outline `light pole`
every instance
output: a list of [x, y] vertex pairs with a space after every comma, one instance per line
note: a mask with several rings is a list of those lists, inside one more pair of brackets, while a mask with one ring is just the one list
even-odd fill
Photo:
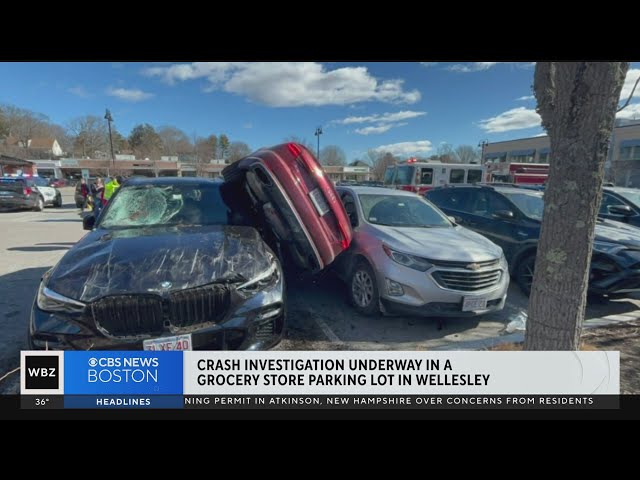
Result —
[[109, 109], [106, 109], [106, 112], [104, 118], [107, 120], [108, 124], [109, 137], [111, 154], [112, 163], [114, 170], [115, 168], [115, 158], [114, 154], [112, 136], [111, 123], [113, 120]]
[[478, 145], [481, 149], [481, 157], [480, 164], [484, 164], [484, 150], [485, 146], [489, 144], [488, 140], [484, 139], [485, 140], [480, 141]]
[[317, 160], [320, 161], [320, 135], [323, 134], [322, 127], [320, 126], [318, 127], [317, 127], [315, 132], [315, 136], [317, 136]]

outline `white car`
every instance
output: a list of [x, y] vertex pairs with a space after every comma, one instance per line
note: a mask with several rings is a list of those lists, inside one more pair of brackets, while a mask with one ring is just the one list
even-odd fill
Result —
[[33, 186], [41, 193], [44, 200], [44, 205], [48, 205], [60, 208], [62, 205], [62, 197], [60, 191], [54, 187], [49, 186], [49, 184], [47, 180], [41, 177], [31, 177], [29, 180], [33, 181]]

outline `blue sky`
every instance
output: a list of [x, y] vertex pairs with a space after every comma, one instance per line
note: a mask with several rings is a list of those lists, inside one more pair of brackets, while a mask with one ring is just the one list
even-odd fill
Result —
[[[363, 156], [368, 149], [377, 148], [401, 155], [427, 155], [435, 153], [441, 143], [477, 145], [483, 139], [493, 142], [543, 134], [532, 94], [534, 64], [506, 62], [429, 63], [246, 63], [0, 63], [0, 101], [45, 114], [53, 121], [64, 126], [73, 118], [89, 114], [103, 116], [106, 107], [111, 110], [117, 129], [126, 136], [137, 123], [149, 123], [155, 126], [173, 125], [192, 135], [227, 134], [231, 140], [245, 141], [253, 149], [281, 142], [285, 137], [296, 135], [316, 145], [315, 128], [322, 125], [321, 147], [331, 144], [341, 146], [350, 160]], [[636, 91], [633, 105], [619, 115], [627, 118], [640, 117], [640, 91]], [[640, 64], [633, 64], [622, 92], [627, 95], [640, 72]]]

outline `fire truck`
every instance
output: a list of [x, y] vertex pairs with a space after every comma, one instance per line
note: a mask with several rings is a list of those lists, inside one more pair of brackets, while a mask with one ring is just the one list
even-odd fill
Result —
[[421, 195], [432, 188], [452, 184], [464, 184], [483, 183], [486, 178], [486, 169], [480, 164], [459, 164], [435, 162], [419, 162], [415, 159], [411, 158], [405, 162], [387, 167], [384, 179], [384, 186], [417, 193]]
[[540, 185], [545, 184], [549, 173], [549, 164], [523, 163], [496, 163], [487, 165], [487, 182], [492, 183], [510, 183], [517, 184]]

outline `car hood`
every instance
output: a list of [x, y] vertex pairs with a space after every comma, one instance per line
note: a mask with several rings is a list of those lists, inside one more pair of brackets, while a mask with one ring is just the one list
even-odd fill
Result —
[[472, 262], [493, 260], [502, 256], [502, 249], [498, 246], [483, 236], [461, 226], [450, 227], [418, 228], [406, 228], [375, 225], [377, 226], [372, 226], [381, 240], [392, 248], [399, 251], [434, 260]]
[[640, 229], [637, 227], [631, 226], [625, 223], [607, 219], [598, 219], [595, 229], [595, 240], [604, 242], [617, 243], [632, 247], [640, 247]]
[[195, 287], [216, 282], [250, 280], [270, 266], [274, 258], [256, 230], [249, 227], [213, 226], [197, 227], [170, 227], [136, 228], [120, 230], [96, 230], [88, 234], [69, 251], [56, 266], [47, 280], [47, 287], [56, 292], [73, 299], [89, 302], [104, 296], [117, 294], [162, 293]]

